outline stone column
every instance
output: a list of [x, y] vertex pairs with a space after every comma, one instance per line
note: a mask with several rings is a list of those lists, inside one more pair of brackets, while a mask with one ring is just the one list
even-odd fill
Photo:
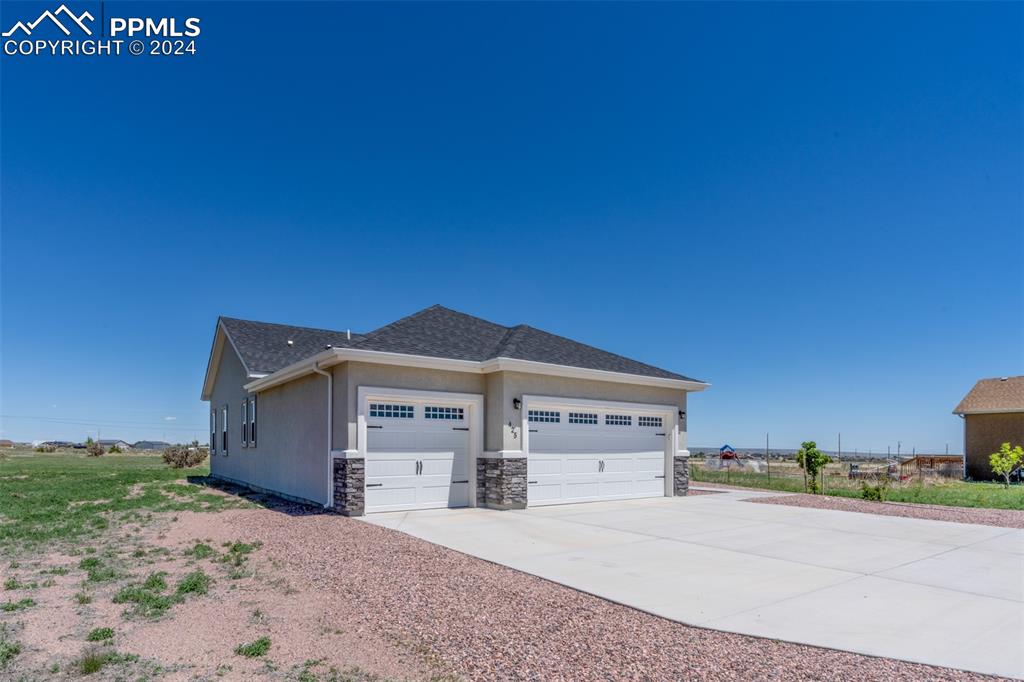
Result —
[[348, 516], [362, 516], [365, 512], [365, 460], [361, 458], [337, 458], [333, 460], [334, 510], [339, 513]]
[[689, 480], [689, 457], [676, 455], [673, 462], [673, 490], [674, 496], [684, 496], [688, 494]]
[[488, 508], [504, 510], [527, 508], [527, 459], [522, 457], [512, 458], [491, 457], [478, 459], [477, 480], [477, 504]]

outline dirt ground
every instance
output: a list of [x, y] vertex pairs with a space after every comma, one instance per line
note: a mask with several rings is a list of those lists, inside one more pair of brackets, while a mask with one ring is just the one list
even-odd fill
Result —
[[[0, 594], [2, 600], [34, 599], [35, 606], [0, 614], [0, 623], [23, 647], [3, 672], [5, 679], [68, 679], [82, 677], [84, 655], [102, 656], [116, 652], [90, 679], [211, 679], [370, 680], [600, 680], [761, 679], [956, 680], [979, 679], [979, 675], [689, 627], [668, 621], [376, 526], [295, 505], [274, 501], [264, 508], [155, 515], [149, 523], [112, 526], [107, 542], [95, 547], [74, 547], [3, 567], [3, 577], [23, 585]], [[167, 594], [187, 575], [201, 569], [213, 579], [207, 594], [188, 594], [157, 618], [133, 613], [131, 604], [113, 602], [124, 585], [137, 585], [155, 572], [166, 572]], [[96, 556], [120, 575], [108, 581], [90, 581], [80, 562]], [[269, 649], [259, 657], [237, 655], [236, 646], [269, 637]], [[86, 641], [91, 630], [112, 627], [114, 638], [97, 644]], [[187, 555], [199, 543], [213, 552]], [[234, 552], [235, 543], [244, 543], [248, 553]], [[90, 597], [83, 605], [75, 595]]]

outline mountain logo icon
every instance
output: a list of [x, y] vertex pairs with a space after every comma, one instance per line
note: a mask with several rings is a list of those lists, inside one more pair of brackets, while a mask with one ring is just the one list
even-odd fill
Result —
[[20, 30], [26, 36], [31, 36], [33, 31], [46, 20], [50, 21], [67, 36], [73, 34], [57, 16], [63, 15], [65, 21], [76, 26], [87, 35], [92, 35], [92, 30], [83, 22], [87, 20], [91, 23], [95, 18], [87, 11], [77, 16], [63, 3], [58, 9], [52, 12], [48, 10], [44, 11], [38, 18], [31, 22], [17, 21], [9, 30], [2, 33], [2, 37], [11, 37]]

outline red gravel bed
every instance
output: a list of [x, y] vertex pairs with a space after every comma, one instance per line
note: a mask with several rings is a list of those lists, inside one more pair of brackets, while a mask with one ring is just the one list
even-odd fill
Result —
[[836, 510], [891, 516], [955, 522], [1011, 528], [1024, 528], [1024, 511], [997, 509], [954, 507], [935, 505], [881, 502], [830, 496], [799, 494], [786, 495], [751, 499], [745, 501], [757, 503]]
[[298, 591], [293, 597], [338, 629], [423, 653], [440, 674], [455, 674], [467, 680], [840, 680], [959, 680], [988, 679], [976, 674], [691, 627], [666, 620], [432, 544], [401, 533], [352, 519], [290, 507], [277, 509], [237, 510], [214, 514], [181, 514], [164, 539], [170, 545], [182, 545], [197, 537], [235, 537], [263, 542], [262, 554], [281, 569]]

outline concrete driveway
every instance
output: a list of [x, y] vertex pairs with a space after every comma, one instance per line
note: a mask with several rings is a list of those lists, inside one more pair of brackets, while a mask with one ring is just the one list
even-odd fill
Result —
[[683, 498], [664, 498], [545, 507], [507, 512], [471, 509], [371, 514], [364, 520], [686, 624], [999, 675], [1024, 677], [1024, 530], [743, 502], [765, 493], [729, 492]]

